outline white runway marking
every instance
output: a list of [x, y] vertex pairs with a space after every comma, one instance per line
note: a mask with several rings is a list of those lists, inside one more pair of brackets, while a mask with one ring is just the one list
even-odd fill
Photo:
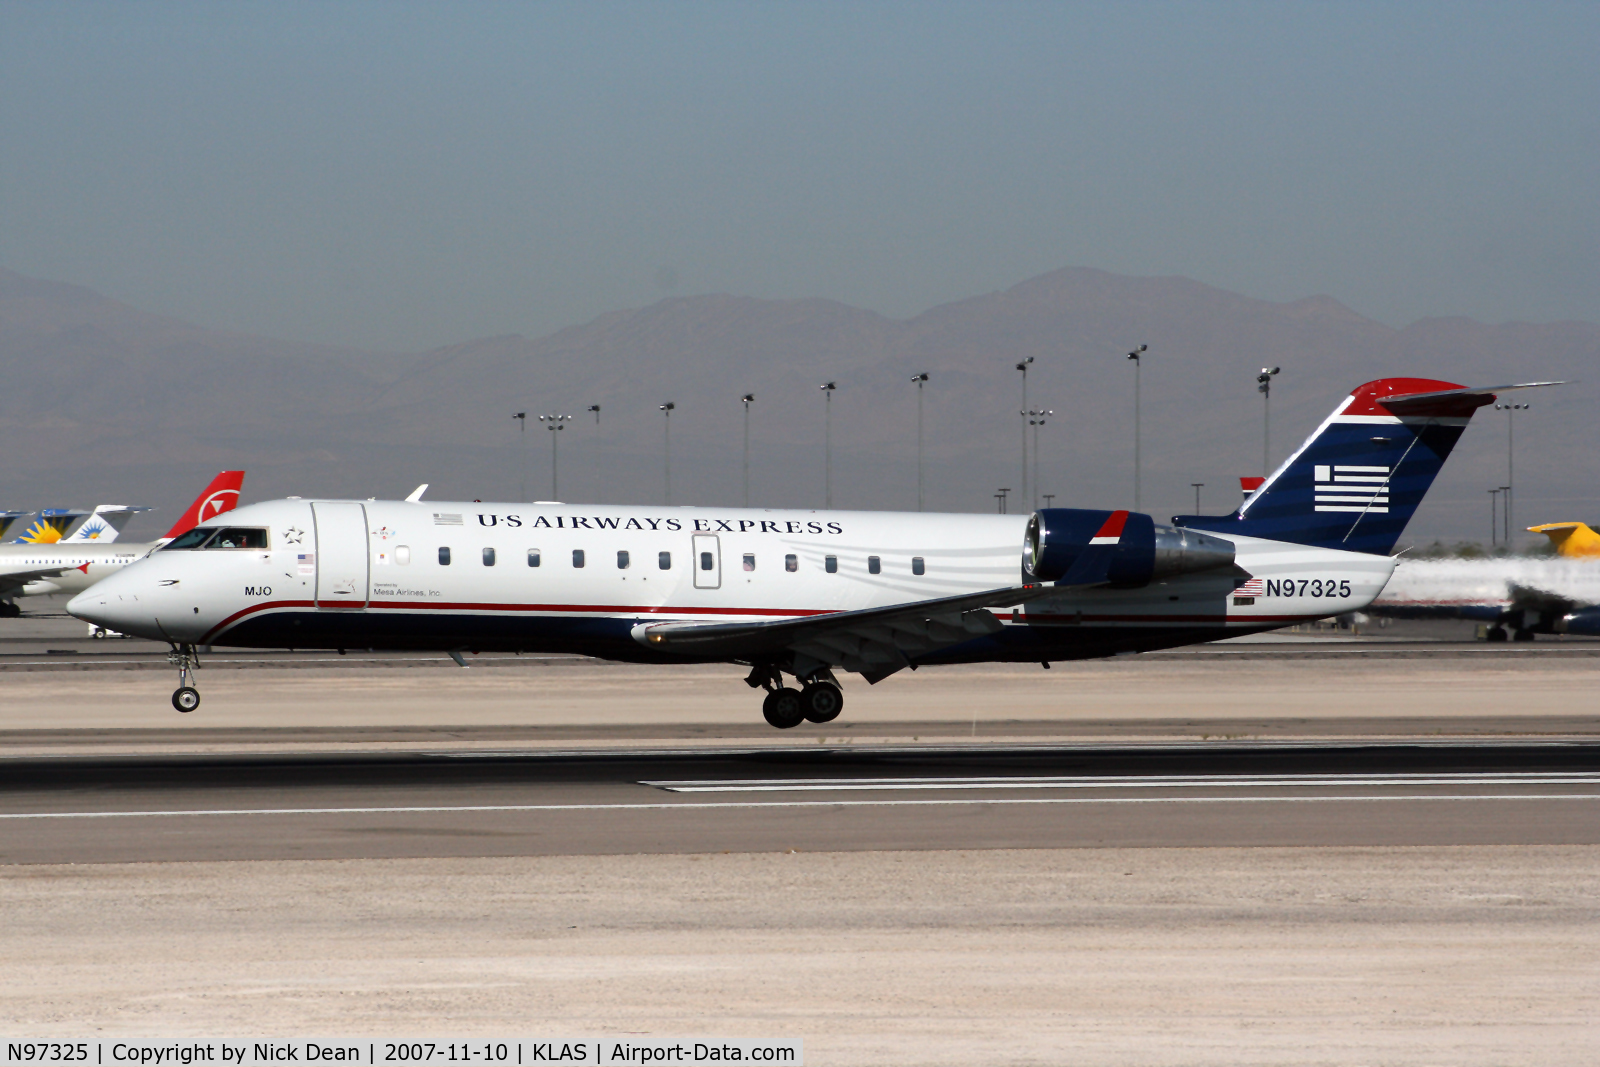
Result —
[[645, 781], [641, 784], [679, 793], [1017, 789], [1229, 788], [1427, 785], [1600, 785], [1600, 772], [1517, 772], [1495, 773], [1464, 772], [1450, 773], [1255, 775], [1017, 776], [969, 777], [841, 778]]
[[0, 813], [0, 820], [94, 819], [183, 817], [426, 814], [604, 811], [692, 811], [743, 809], [790, 809], [953, 806], [1176, 805], [1272, 803], [1348, 803], [1442, 801], [1523, 801], [1600, 800], [1600, 793], [1526, 794], [1480, 794], [1336, 795], [1310, 796], [989, 798], [893, 800], [735, 801], [664, 803], [396, 806], [301, 808]]

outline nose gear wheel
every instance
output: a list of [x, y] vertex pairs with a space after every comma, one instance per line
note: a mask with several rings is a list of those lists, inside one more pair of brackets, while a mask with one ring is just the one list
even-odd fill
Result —
[[174, 708], [181, 713], [190, 713], [199, 706], [201, 699], [197, 689], [192, 684], [192, 674], [200, 668], [199, 656], [192, 644], [175, 645], [168, 654], [168, 663], [178, 668], [179, 676], [179, 686], [173, 693], [171, 698]]

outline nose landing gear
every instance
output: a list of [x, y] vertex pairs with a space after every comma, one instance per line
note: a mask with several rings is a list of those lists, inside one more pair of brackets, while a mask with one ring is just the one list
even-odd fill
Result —
[[185, 644], [174, 647], [168, 654], [168, 662], [179, 669], [179, 687], [173, 692], [171, 700], [175, 709], [181, 713], [191, 712], [199, 706], [201, 699], [197, 689], [191, 683], [191, 674], [199, 669], [200, 665], [199, 657], [192, 645]]
[[835, 720], [843, 710], [843, 691], [829, 671], [824, 669], [803, 680], [802, 688], [798, 691], [783, 685], [782, 671], [772, 665], [757, 665], [746, 680], [751, 687], [767, 689], [767, 695], [763, 703], [763, 716], [769, 724], [778, 729], [792, 729], [804, 721], [820, 724]]

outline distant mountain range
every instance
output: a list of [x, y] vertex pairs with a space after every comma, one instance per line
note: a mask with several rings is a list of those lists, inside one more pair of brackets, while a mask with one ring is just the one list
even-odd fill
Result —
[[[550, 495], [550, 434], [535, 422], [537, 414], [576, 415], [560, 435], [562, 497], [571, 500], [660, 502], [663, 490], [664, 402], [670, 401], [673, 504], [732, 505], [741, 500], [742, 395], [751, 391], [752, 501], [759, 506], [818, 507], [823, 501], [824, 380], [838, 382], [832, 403], [835, 506], [896, 509], [916, 506], [916, 373], [926, 372], [924, 450], [929, 510], [990, 510], [997, 487], [1019, 487], [1020, 376], [1013, 365], [1031, 355], [1029, 405], [1055, 410], [1040, 433], [1041, 487], [1061, 505], [1132, 505], [1133, 368], [1124, 353], [1143, 343], [1144, 508], [1160, 516], [1191, 510], [1198, 481], [1205, 511], [1229, 510], [1239, 499], [1237, 476], [1261, 473], [1262, 405], [1253, 378], [1262, 365], [1282, 366], [1272, 397], [1272, 462], [1283, 458], [1354, 384], [1401, 373], [1479, 384], [1551, 378], [1580, 379], [1577, 385], [1539, 392], [1517, 423], [1518, 517], [1524, 523], [1600, 516], [1600, 464], [1593, 441], [1600, 325], [1581, 322], [1488, 325], [1462, 318], [1424, 320], [1399, 330], [1369, 320], [1326, 296], [1273, 304], [1179, 278], [1137, 278], [1074, 267], [898, 320], [829, 300], [763, 300], [720, 294], [666, 299], [538, 338], [492, 337], [422, 353], [375, 353], [219, 332], [145, 313], [84, 288], [0, 270], [0, 444], [6, 456], [0, 506], [159, 504], [162, 510], [129, 535], [149, 534], [219, 468], [246, 468], [246, 500], [288, 495], [396, 496], [428, 481], [432, 498], [500, 498]], [[1505, 483], [1505, 414], [1481, 413], [1412, 528], [1414, 538], [1487, 538], [1487, 488]], [[525, 442], [512, 412], [529, 412]]]

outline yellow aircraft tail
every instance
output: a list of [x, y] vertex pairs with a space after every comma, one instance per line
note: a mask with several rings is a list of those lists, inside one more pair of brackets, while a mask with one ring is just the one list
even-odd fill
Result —
[[1600, 558], [1600, 536], [1584, 522], [1560, 522], [1540, 525], [1528, 528], [1529, 532], [1544, 533], [1551, 541], [1559, 556], [1575, 558]]

